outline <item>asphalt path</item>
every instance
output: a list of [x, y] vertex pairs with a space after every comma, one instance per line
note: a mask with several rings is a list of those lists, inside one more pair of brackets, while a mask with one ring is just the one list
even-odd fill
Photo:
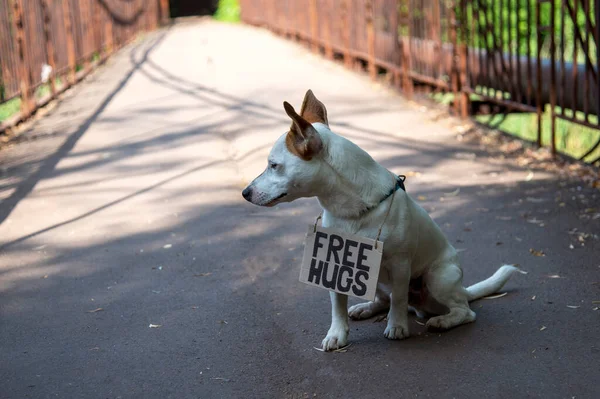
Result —
[[[0, 398], [506, 398], [600, 398], [599, 372], [600, 280], [600, 197], [598, 191], [489, 153], [486, 148], [457, 141], [455, 125], [432, 119], [432, 111], [414, 104], [358, 75], [260, 29], [205, 21], [181, 24], [152, 34], [124, 49], [24, 134], [26, 141], [0, 151]], [[383, 337], [385, 323], [374, 319], [350, 323], [350, 346], [345, 352], [325, 353], [316, 350], [329, 327], [330, 309], [328, 292], [297, 282], [305, 228], [320, 212], [315, 198], [267, 209], [253, 206], [242, 199], [241, 188], [264, 169], [271, 144], [290, 126], [281, 104], [285, 99], [298, 107], [308, 87], [326, 104], [332, 129], [357, 143], [393, 172], [407, 175], [406, 190], [427, 209], [460, 252], [466, 285], [490, 276], [502, 263], [520, 264], [529, 274], [513, 276], [501, 297], [472, 303], [478, 321], [443, 333], [431, 333], [411, 314], [409, 339], [393, 342]]]

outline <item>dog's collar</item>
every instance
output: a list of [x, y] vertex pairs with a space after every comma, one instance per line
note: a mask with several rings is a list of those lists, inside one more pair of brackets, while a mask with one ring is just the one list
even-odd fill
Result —
[[399, 189], [403, 189], [401, 190], [406, 191], [404, 183], [406, 176], [404, 175], [399, 175], [397, 176], [396, 177], [396, 185], [390, 191], [390, 192], [383, 197], [378, 204], [370, 207], [365, 208], [360, 214], [359, 217], [361, 217], [377, 207], [396, 192]]

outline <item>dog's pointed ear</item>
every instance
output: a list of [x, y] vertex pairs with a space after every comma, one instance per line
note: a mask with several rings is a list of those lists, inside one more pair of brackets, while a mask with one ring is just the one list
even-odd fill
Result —
[[289, 151], [295, 155], [306, 161], [310, 160], [322, 150], [323, 146], [321, 138], [319, 134], [309, 121], [297, 114], [293, 107], [288, 102], [283, 102], [284, 108], [287, 114], [292, 120], [292, 124], [289, 132], [286, 137], [286, 145]]
[[302, 105], [300, 115], [306, 120], [311, 123], [322, 123], [328, 126], [327, 111], [323, 103], [317, 99], [313, 92], [309, 89], [306, 93]]

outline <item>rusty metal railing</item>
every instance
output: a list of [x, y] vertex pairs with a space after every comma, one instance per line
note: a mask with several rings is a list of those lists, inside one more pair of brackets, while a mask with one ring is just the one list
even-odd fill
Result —
[[[283, 0], [240, 0], [242, 20], [247, 23], [266, 27], [279, 34], [306, 43], [314, 50], [331, 59], [343, 59], [348, 68], [363, 64], [374, 80], [382, 70], [391, 74], [393, 84], [401, 89], [410, 97], [416, 88], [427, 88], [454, 94], [453, 108], [463, 118], [474, 112], [473, 101], [496, 104], [500, 112], [529, 112], [538, 114], [537, 143], [542, 144], [542, 116], [550, 106], [551, 152], [556, 153], [556, 120], [561, 119], [593, 129], [600, 129], [600, 94], [598, 82], [598, 43], [600, 39], [600, 0]], [[592, 154], [600, 145], [599, 139], [580, 159]], [[600, 162], [600, 157], [590, 162]]]
[[0, 4], [0, 104], [20, 98], [20, 111], [0, 123], [0, 132], [27, 118], [38, 108], [54, 98], [86, 75], [115, 51], [133, 39], [138, 32], [152, 30], [168, 20], [168, 0], [149, 1], [143, 0], [2, 0]]

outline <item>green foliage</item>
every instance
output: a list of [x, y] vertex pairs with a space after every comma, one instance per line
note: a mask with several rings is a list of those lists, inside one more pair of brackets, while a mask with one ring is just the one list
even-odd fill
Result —
[[16, 97], [4, 103], [0, 104], [0, 122], [1, 122], [9, 118], [18, 112], [20, 108], [21, 102], [20, 98]]
[[[592, 129], [576, 123], [556, 118], [556, 145], [557, 151], [577, 159], [591, 149], [600, 138], [600, 130]], [[474, 119], [483, 124], [530, 142], [537, 142], [538, 126], [537, 114], [528, 113], [512, 113], [507, 115], [476, 115]], [[547, 106], [542, 117], [542, 145], [551, 147], [551, 121], [550, 106]], [[445, 105], [450, 105], [454, 99], [453, 93], [436, 93], [429, 96], [435, 101]], [[592, 161], [600, 156], [600, 149], [599, 147], [583, 161]], [[588, 119], [591, 124], [597, 124], [597, 117], [591, 114]], [[583, 121], [585, 115], [581, 112], [576, 112], [576, 119]], [[566, 110], [566, 116], [573, 117], [572, 110]], [[479, 100], [478, 95], [471, 95], [471, 100]], [[560, 114], [561, 110], [558, 106], [555, 113]]]
[[[17, 97], [10, 100], [0, 104], [0, 122], [6, 120], [17, 113], [20, 109], [21, 103], [21, 99]], [[35, 91], [34, 96], [36, 99], [40, 99], [49, 94], [50, 92], [50, 84], [41, 84]], [[62, 87], [62, 80], [59, 78], [55, 78], [55, 86], [57, 89]]]
[[220, 21], [227, 22], [240, 22], [240, 8], [238, 0], [219, 0], [218, 8], [214, 16], [215, 19]]
[[[556, 121], [556, 145], [557, 151], [568, 155], [574, 158], [579, 158], [589, 150], [600, 138], [600, 131], [586, 127], [581, 125], [557, 118]], [[497, 129], [505, 132], [525, 140], [533, 142], [537, 141], [537, 115], [528, 113], [516, 113], [505, 116], [501, 115], [479, 115], [475, 117], [476, 120], [487, 125], [496, 126]], [[548, 107], [542, 117], [542, 145], [550, 147], [551, 143], [551, 122], [550, 107]], [[600, 148], [594, 151], [586, 160], [590, 161], [600, 156]], [[597, 118], [591, 115], [590, 123], [596, 123]], [[583, 119], [583, 113], [577, 113], [578, 119]]]
[[[477, 48], [492, 48], [496, 46], [520, 55], [536, 55], [539, 47], [543, 57], [550, 58], [550, 35], [554, 35], [556, 46], [556, 59], [560, 59], [561, 54], [565, 54], [565, 61], [569, 62], [573, 60], [574, 47], [577, 46], [577, 63], [585, 63], [585, 54], [577, 38], [577, 32], [585, 39], [587, 30], [586, 23], [586, 14], [591, 15], [591, 22], [595, 25], [595, 2], [590, 2], [590, 8], [587, 13], [579, 1], [569, 0], [554, 0], [555, 10], [554, 30], [539, 30], [541, 40], [538, 41], [538, 32], [536, 14], [537, 0], [480, 0], [476, 2], [466, 2], [464, 18], [467, 22], [462, 24], [473, 31], [467, 33], [467, 39], [468, 45]], [[550, 26], [552, 17], [551, 2], [540, 3], [540, 26]], [[593, 41], [589, 48], [589, 53], [592, 60], [596, 59], [597, 49]], [[574, 22], [566, 5], [567, 2], [576, 12], [576, 17]]]

